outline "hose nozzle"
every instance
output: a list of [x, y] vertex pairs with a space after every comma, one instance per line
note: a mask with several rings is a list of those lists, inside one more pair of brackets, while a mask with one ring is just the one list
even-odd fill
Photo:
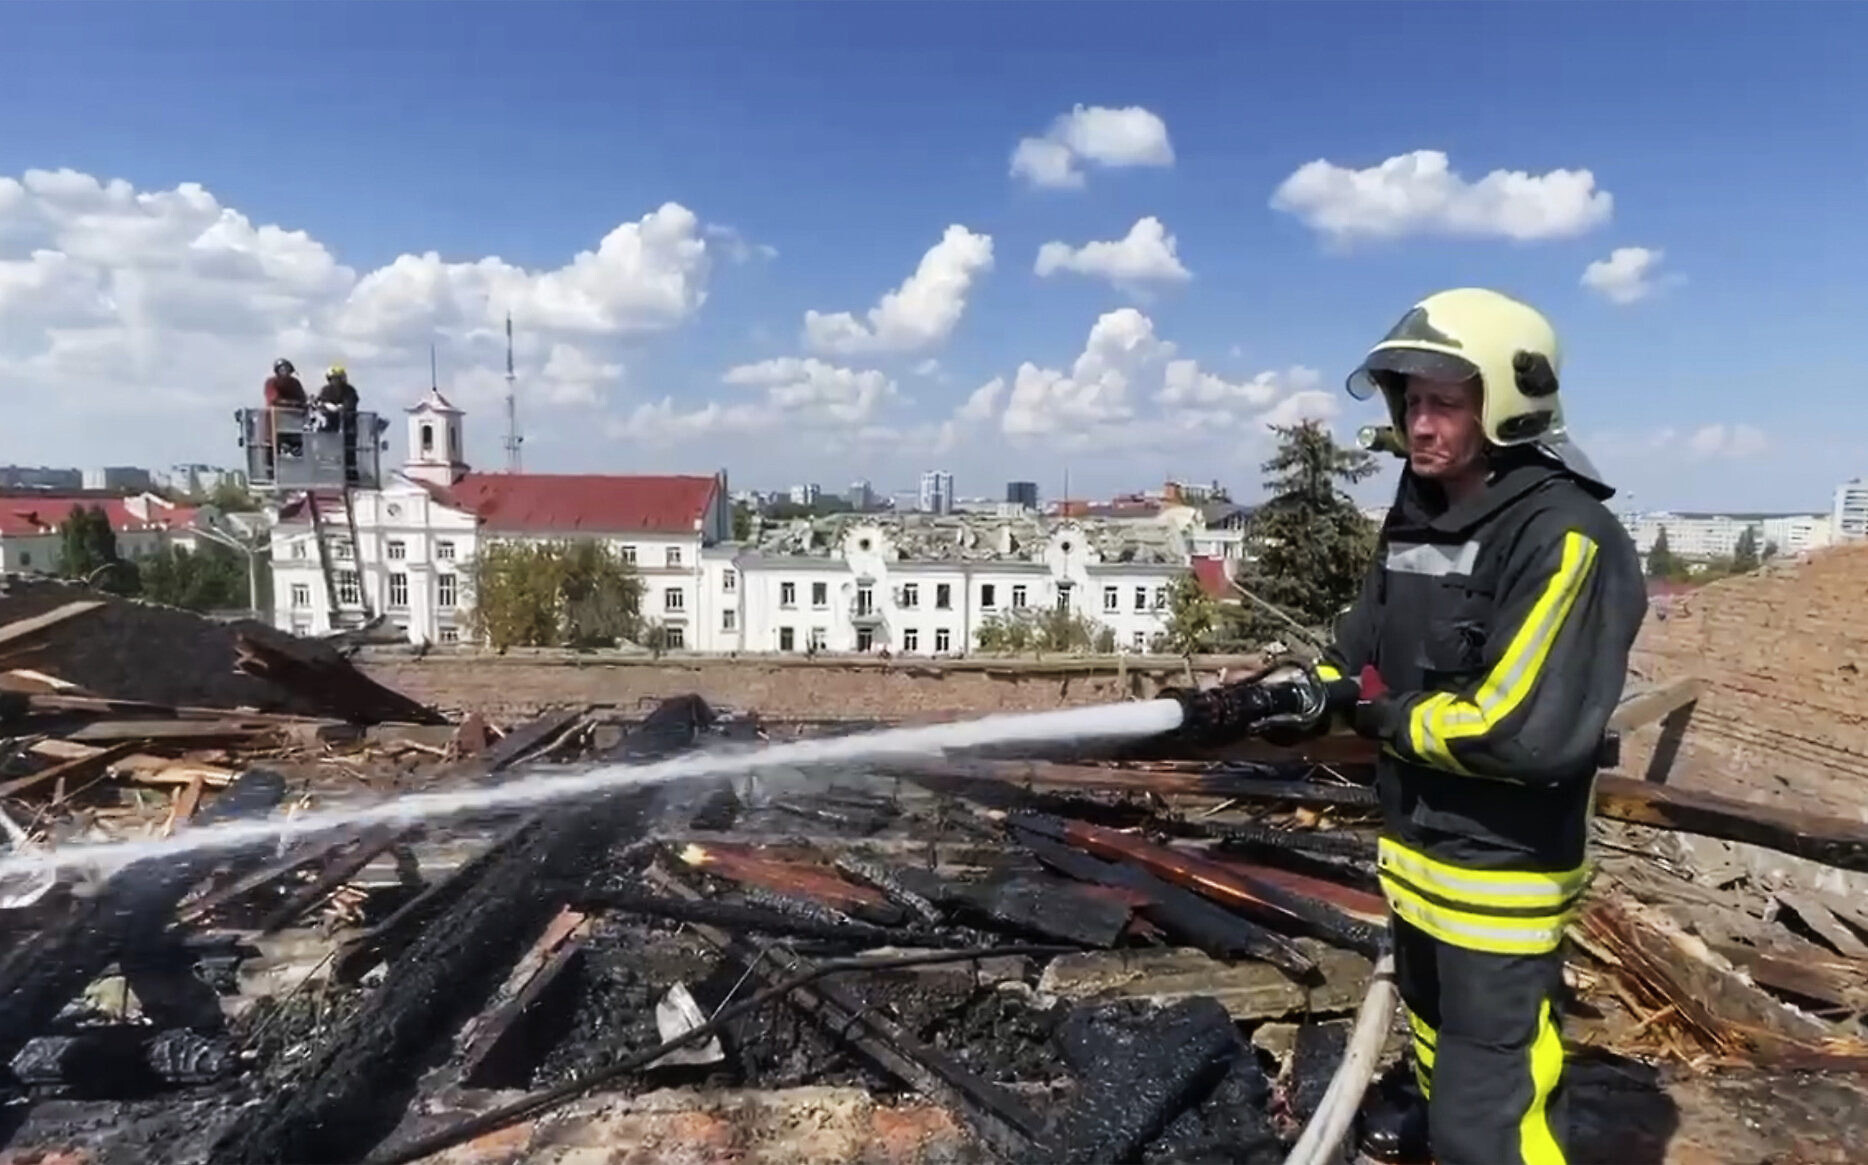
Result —
[[1182, 725], [1171, 734], [1174, 739], [1197, 745], [1210, 746], [1223, 745], [1253, 734], [1267, 725], [1309, 719], [1320, 712], [1318, 697], [1310, 686], [1295, 681], [1302, 673], [1286, 665], [1264, 671], [1245, 679], [1207, 689], [1169, 688], [1160, 695], [1177, 700], [1183, 709]]

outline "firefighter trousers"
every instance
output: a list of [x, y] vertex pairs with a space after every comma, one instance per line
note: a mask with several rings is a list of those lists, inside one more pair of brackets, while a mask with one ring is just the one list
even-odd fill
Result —
[[1392, 918], [1397, 984], [1411, 1029], [1414, 1070], [1428, 1102], [1431, 1145], [1436, 1165], [1566, 1165], [1567, 1128], [1559, 1006], [1563, 988], [1561, 949], [1535, 954], [1498, 954], [1452, 945], [1397, 917]]

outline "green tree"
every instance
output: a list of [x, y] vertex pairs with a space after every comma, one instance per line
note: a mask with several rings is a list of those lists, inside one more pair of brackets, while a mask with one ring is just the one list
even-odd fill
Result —
[[228, 479], [223, 479], [207, 495], [204, 501], [226, 513], [252, 511], [260, 507], [248, 489]]
[[640, 577], [608, 544], [588, 539], [548, 543], [496, 542], [484, 547], [475, 557], [467, 574], [471, 605], [470, 623], [476, 636], [499, 649], [515, 646], [584, 647], [611, 645], [636, 638], [642, 630]]
[[1760, 558], [1755, 527], [1747, 526], [1742, 532], [1737, 542], [1732, 559], [1732, 568], [1735, 573], [1743, 573], [1757, 569], [1760, 564]]
[[249, 582], [245, 560], [231, 549], [206, 542], [196, 553], [182, 547], [168, 547], [140, 561], [138, 565], [143, 595], [156, 602], [197, 611], [245, 609], [249, 601]]
[[1175, 580], [1169, 590], [1167, 630], [1161, 638], [1160, 646], [1171, 652], [1187, 655], [1200, 653], [1211, 646], [1220, 622], [1218, 604], [1201, 586], [1193, 573], [1189, 571]]
[[1777, 543], [1773, 541], [1767, 541], [1764, 546], [1761, 555], [1761, 561], [1767, 562], [1777, 557], [1780, 553], [1780, 549]]
[[739, 542], [747, 541], [752, 537], [753, 513], [751, 507], [744, 503], [734, 503], [732, 510], [732, 540]]
[[1676, 579], [1685, 575], [1685, 566], [1672, 552], [1669, 546], [1666, 529], [1663, 525], [1659, 530], [1648, 555], [1647, 564], [1647, 574], [1651, 579], [1665, 580]]
[[1033, 651], [1037, 647], [1039, 630], [1032, 612], [1028, 610], [1006, 610], [983, 619], [976, 632], [976, 645], [979, 652], [990, 654], [1023, 654]]
[[65, 577], [89, 581], [99, 589], [116, 594], [136, 594], [141, 586], [136, 564], [120, 557], [114, 532], [103, 508], [78, 506], [73, 509], [60, 524], [60, 571]]
[[[1329, 430], [1319, 422], [1307, 421], [1288, 426], [1272, 426], [1278, 442], [1276, 453], [1262, 466], [1268, 500], [1254, 512], [1247, 533], [1256, 555], [1242, 575], [1242, 582], [1263, 600], [1284, 611], [1306, 627], [1324, 629], [1339, 610], [1356, 599], [1374, 551], [1376, 529], [1342, 488], [1371, 476], [1379, 469], [1373, 457], [1363, 450], [1338, 446]], [[1289, 628], [1253, 605], [1240, 611], [1241, 634], [1253, 641], [1262, 642], [1289, 635]]]

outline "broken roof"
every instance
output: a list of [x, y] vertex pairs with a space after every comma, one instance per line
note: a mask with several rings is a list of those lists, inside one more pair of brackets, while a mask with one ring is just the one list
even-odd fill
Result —
[[767, 557], [830, 557], [839, 554], [846, 532], [862, 525], [880, 530], [893, 546], [897, 561], [921, 563], [968, 562], [1040, 562], [1048, 538], [1054, 531], [1066, 527], [1077, 529], [1104, 565], [1122, 563], [1178, 565], [1187, 563], [1185, 539], [1177, 529], [1163, 522], [1101, 520], [1093, 518], [1050, 519], [1033, 516], [1004, 517], [964, 514], [835, 514], [780, 524], [767, 523], [757, 536], [757, 553]]

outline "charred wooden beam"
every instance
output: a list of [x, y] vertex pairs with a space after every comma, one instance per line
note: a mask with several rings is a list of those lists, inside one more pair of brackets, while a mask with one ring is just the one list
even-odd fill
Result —
[[832, 863], [835, 869], [858, 882], [875, 890], [929, 926], [938, 926], [942, 919], [939, 911], [930, 901], [903, 885], [896, 872], [884, 865], [845, 853]]
[[568, 974], [580, 961], [590, 920], [586, 914], [568, 907], [550, 922], [514, 970], [493, 1006], [470, 1023], [463, 1033], [463, 1054], [459, 1080], [468, 1087], [520, 1087], [527, 1082], [524, 1075], [560, 1033], [543, 1031], [539, 1028], [556, 1026], [545, 1021], [569, 1019], [567, 990], [576, 979]]
[[1868, 823], [1798, 810], [1763, 805], [1703, 792], [1606, 775], [1597, 780], [1596, 805], [1598, 814], [1613, 819], [1755, 845], [1843, 869], [1868, 872]]
[[[129, 865], [108, 880], [97, 896], [75, 899], [65, 920], [35, 941], [15, 949], [0, 967], [0, 1062], [9, 1062], [25, 1041], [42, 1032], [66, 1003], [114, 961], [124, 961], [127, 971], [144, 964], [165, 965], [185, 957], [176, 950], [179, 940], [169, 929], [175, 906], [195, 883], [223, 859], [210, 851], [160, 856]], [[267, 812], [283, 799], [287, 782], [278, 774], [258, 769], [247, 772], [195, 820], [201, 825]]]
[[574, 907], [636, 914], [673, 920], [705, 924], [727, 931], [742, 931], [846, 943], [857, 946], [906, 945], [935, 948], [961, 945], [962, 941], [936, 932], [881, 927], [857, 922], [828, 923], [758, 906], [701, 899], [692, 900], [619, 888], [598, 889], [566, 884], [566, 900]]
[[843, 878], [833, 868], [816, 863], [775, 859], [750, 848], [712, 843], [703, 845], [689, 844], [677, 854], [683, 864], [739, 884], [813, 902], [878, 924], [894, 925], [904, 921], [905, 913], [878, 890]]
[[178, 914], [182, 922], [196, 922], [208, 919], [229, 905], [257, 890], [289, 876], [306, 866], [330, 858], [344, 849], [355, 837], [348, 831], [339, 831], [335, 836], [328, 833], [308, 838], [291, 847], [283, 857], [246, 872], [217, 888], [204, 894]]
[[[787, 1000], [834, 1035], [911, 1088], [958, 1111], [989, 1146], [1009, 1160], [1038, 1160], [1033, 1150], [1046, 1129], [1042, 1117], [1018, 1097], [968, 1071], [952, 1055], [928, 1045], [897, 1024], [876, 1012], [845, 987], [824, 980], [792, 991]], [[695, 931], [768, 982], [808, 970], [808, 962], [780, 948], [757, 948], [711, 927], [697, 926]], [[662, 890], [679, 897], [697, 897], [694, 891], [655, 869], [649, 871], [650, 880]]]
[[235, 718], [218, 720], [147, 720], [97, 721], [65, 735], [65, 739], [82, 743], [101, 743], [123, 741], [157, 742], [173, 746], [248, 745], [276, 734], [278, 729], [272, 726], [250, 724]]
[[370, 724], [391, 720], [428, 724], [448, 723], [440, 713], [369, 678], [328, 645], [278, 635], [241, 632], [236, 635], [236, 667], [240, 672], [267, 680], [353, 723]]
[[57, 764], [39, 772], [0, 783], [0, 798], [9, 798], [42, 786], [55, 786], [61, 779], [68, 784], [89, 779], [102, 773], [113, 763], [138, 751], [142, 742], [136, 739], [117, 743], [107, 748]]
[[1212, 860], [1101, 827], [1078, 822], [1048, 819], [1032, 814], [1018, 814], [1012, 819], [1019, 827], [1036, 832], [1110, 860], [1135, 864], [1157, 877], [1259, 918], [1298, 928], [1308, 934], [1372, 957], [1380, 951], [1383, 936], [1379, 929], [1350, 916], [1331, 903], [1297, 894], [1246, 872], [1221, 866]]
[[457, 779], [471, 777], [484, 777], [499, 773], [524, 760], [546, 746], [586, 715], [586, 708], [578, 707], [548, 712], [516, 727], [495, 743], [443, 769], [437, 779]]
[[1192, 892], [1160, 880], [1144, 870], [1128, 864], [1100, 860], [1042, 834], [1013, 826], [1016, 839], [1048, 866], [1079, 880], [1141, 893], [1148, 899], [1141, 912], [1152, 922], [1198, 948], [1221, 957], [1252, 957], [1261, 959], [1299, 980], [1314, 979], [1317, 970], [1315, 962], [1288, 940], [1257, 923], [1230, 912]]
[[1385, 901], [1380, 894], [1300, 872], [1225, 856], [1217, 856], [1210, 859], [1215, 867], [1232, 873], [1246, 880], [1280, 889], [1300, 901], [1306, 900], [1325, 903], [1351, 918], [1376, 927], [1386, 925], [1387, 914]]
[[432, 920], [448, 910], [518, 843], [529, 827], [523, 825], [504, 834], [489, 847], [455, 869], [451, 874], [427, 886], [381, 921], [340, 944], [332, 966], [333, 981], [346, 984], [355, 983], [381, 962], [394, 960], [419, 939], [423, 930]]
[[270, 934], [292, 923], [352, 878], [380, 854], [419, 835], [420, 827], [400, 828], [383, 825], [370, 828], [358, 837], [341, 856], [330, 862], [315, 880], [295, 892], [262, 920], [258, 928], [260, 934]]
[[1020, 873], [983, 882], [960, 882], [923, 870], [903, 870], [898, 874], [924, 896], [1020, 934], [1036, 935], [1084, 946], [1104, 948], [1115, 946], [1128, 928], [1134, 907], [1128, 902], [1116, 896], [1094, 893], [1093, 888], [1066, 879]]

